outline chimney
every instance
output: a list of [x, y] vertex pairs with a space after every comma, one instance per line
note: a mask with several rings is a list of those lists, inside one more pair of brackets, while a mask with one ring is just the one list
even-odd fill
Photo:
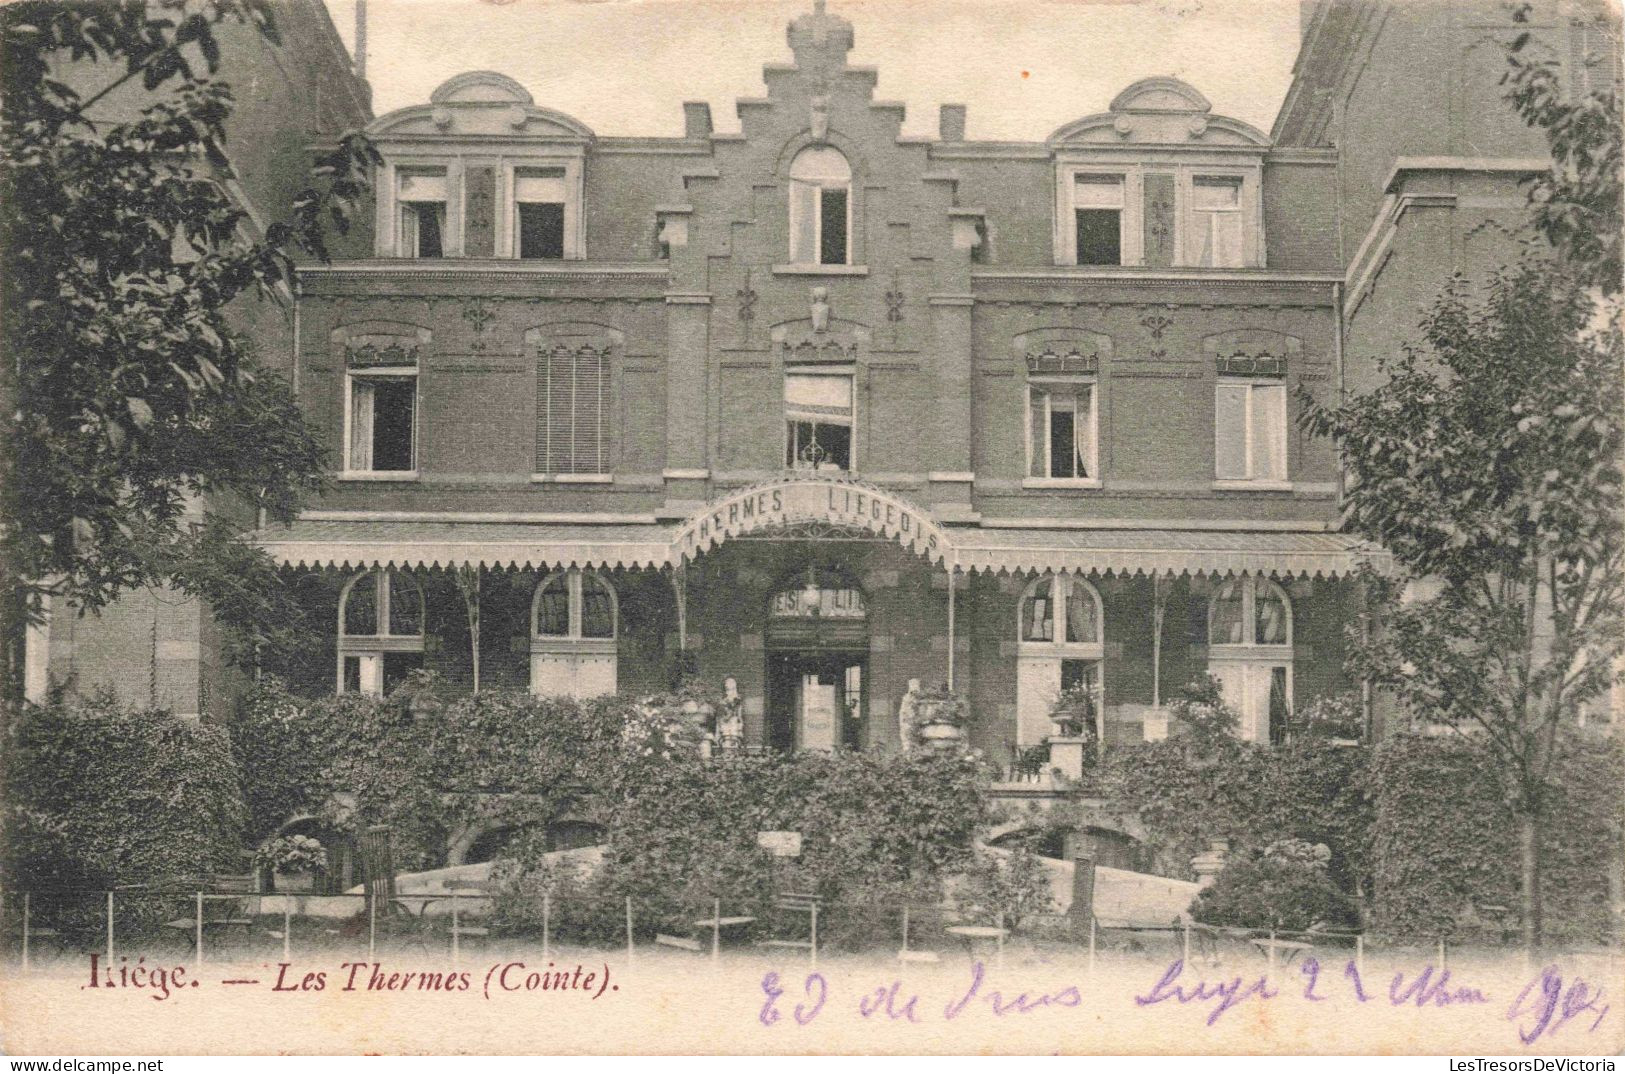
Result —
[[684, 137], [690, 139], [708, 139], [713, 131], [713, 123], [711, 111], [708, 103], [691, 101], [683, 103], [684, 119]]
[[939, 139], [945, 142], [964, 142], [967, 108], [962, 104], [942, 104], [939, 113]]
[[366, 38], [367, 22], [366, 13], [366, 0], [356, 0], [355, 14], [354, 57], [354, 71], [358, 80], [366, 80], [367, 43]]

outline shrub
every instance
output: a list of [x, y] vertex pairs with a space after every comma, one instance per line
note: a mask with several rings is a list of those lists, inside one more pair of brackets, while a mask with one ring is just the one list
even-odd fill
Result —
[[1011, 931], [1017, 930], [1025, 919], [1048, 912], [1051, 905], [1051, 888], [1048, 875], [1037, 855], [1022, 846], [1001, 854], [985, 850], [978, 851], [954, 892], [954, 905], [959, 912], [975, 922], [990, 925], [1000, 923]]
[[[82, 699], [68, 699], [11, 712], [8, 722], [8, 770], [4, 856], [8, 888], [57, 896], [33, 901], [45, 918], [72, 930], [78, 913], [93, 920], [102, 892], [117, 885], [144, 884], [216, 871], [239, 871], [244, 814], [236, 770], [223, 729], [163, 711], [122, 708], [109, 693]], [[134, 899], [124, 902], [129, 913], [139, 913]], [[89, 897], [68, 896], [70, 889]]]
[[1316, 925], [1345, 928], [1352, 920], [1350, 903], [1332, 881], [1327, 867], [1332, 853], [1324, 844], [1310, 844], [1300, 839], [1276, 840], [1261, 850], [1244, 851], [1230, 861], [1211, 886], [1200, 892], [1189, 908], [1194, 919], [1205, 924], [1264, 930], [1302, 931]]

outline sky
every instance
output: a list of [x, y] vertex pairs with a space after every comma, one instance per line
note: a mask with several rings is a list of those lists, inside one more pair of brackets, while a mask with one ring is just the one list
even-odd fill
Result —
[[[876, 97], [906, 104], [905, 134], [935, 134], [939, 103], [968, 104], [967, 136], [972, 139], [1040, 141], [1069, 120], [1104, 110], [1117, 92], [1140, 77], [1169, 74], [1186, 80], [1209, 98], [1217, 112], [1269, 130], [1287, 86], [1298, 41], [1297, 0], [830, 0], [828, 9], [855, 24], [855, 45], [848, 62], [879, 68]], [[718, 131], [738, 131], [737, 98], [763, 96], [762, 64], [791, 60], [784, 32], [789, 19], [812, 8], [809, 0], [368, 0], [368, 72], [376, 114], [427, 101], [431, 90], [455, 73], [483, 69], [500, 71], [527, 87], [539, 105], [571, 114], [601, 135], [681, 135], [683, 100], [708, 100]], [[345, 43], [353, 48], [356, 0], [325, 0]]]

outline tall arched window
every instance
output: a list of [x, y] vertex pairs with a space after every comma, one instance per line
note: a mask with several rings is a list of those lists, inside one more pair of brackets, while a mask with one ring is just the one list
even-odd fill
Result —
[[794, 159], [790, 169], [790, 259], [792, 263], [838, 265], [851, 263], [851, 252], [852, 170], [846, 158], [839, 150], [826, 146], [804, 148]]
[[1020, 745], [1035, 743], [1051, 733], [1050, 708], [1062, 690], [1082, 688], [1093, 693], [1098, 717], [1103, 700], [1104, 623], [1099, 593], [1084, 579], [1070, 575], [1047, 575], [1028, 584], [1018, 603], [1017, 732]]
[[1220, 683], [1225, 702], [1239, 716], [1239, 735], [1249, 741], [1278, 743], [1284, 739], [1291, 706], [1293, 684], [1292, 613], [1290, 598], [1280, 586], [1266, 578], [1248, 576], [1224, 581], [1211, 596], [1208, 613], [1209, 671]]
[[618, 638], [618, 600], [612, 585], [598, 573], [572, 569], [549, 575], [536, 587], [531, 617], [531, 689], [534, 694], [585, 697], [613, 694], [616, 690]]
[[337, 688], [340, 693], [350, 692], [378, 696], [388, 693], [412, 671], [423, 666], [425, 609], [423, 590], [412, 576], [392, 569], [363, 573], [351, 579], [342, 590], [339, 603]]

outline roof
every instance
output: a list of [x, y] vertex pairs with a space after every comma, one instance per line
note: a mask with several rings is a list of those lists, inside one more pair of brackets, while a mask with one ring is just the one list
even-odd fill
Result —
[[[260, 531], [259, 543], [280, 564], [309, 567], [448, 567], [470, 565], [501, 567], [662, 568], [701, 554], [679, 541], [680, 525], [651, 522], [612, 522], [438, 521], [324, 517]], [[1110, 574], [1263, 574], [1334, 577], [1351, 574], [1367, 563], [1381, 570], [1389, 567], [1389, 554], [1356, 538], [1336, 533], [1167, 529], [954, 528], [943, 531], [958, 570], [989, 573], [1051, 571]]]

